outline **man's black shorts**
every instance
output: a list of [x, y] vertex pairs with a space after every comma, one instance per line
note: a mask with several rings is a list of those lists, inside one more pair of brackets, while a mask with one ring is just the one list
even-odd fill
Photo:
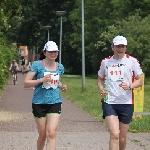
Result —
[[32, 104], [32, 112], [34, 116], [38, 118], [45, 117], [46, 117], [47, 113], [48, 114], [54, 113], [61, 114], [61, 107], [62, 103], [57, 103], [55, 104]]
[[111, 115], [118, 116], [119, 122], [121, 122], [125, 124], [129, 124], [132, 120], [133, 113], [134, 109], [134, 105], [132, 104], [107, 104], [106, 102], [102, 102], [103, 115], [103, 119], [106, 119], [104, 118]]

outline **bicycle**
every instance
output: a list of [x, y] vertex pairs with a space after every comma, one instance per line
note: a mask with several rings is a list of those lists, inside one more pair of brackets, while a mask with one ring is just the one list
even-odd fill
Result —
[[16, 83], [16, 78], [17, 80], [16, 75], [15, 71], [12, 71], [12, 77], [14, 86]]

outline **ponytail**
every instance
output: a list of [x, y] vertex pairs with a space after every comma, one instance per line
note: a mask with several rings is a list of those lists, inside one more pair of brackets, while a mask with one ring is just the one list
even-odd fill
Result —
[[40, 54], [39, 60], [42, 60], [46, 58], [45, 54], [44, 56], [45, 50], [44, 51], [42, 50]]

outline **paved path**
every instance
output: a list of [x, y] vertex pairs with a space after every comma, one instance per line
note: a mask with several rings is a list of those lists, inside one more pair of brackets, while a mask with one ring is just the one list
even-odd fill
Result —
[[[31, 101], [33, 90], [32, 88], [28, 89], [23, 88], [24, 77], [22, 74], [18, 74], [18, 81], [17, 85], [13, 85], [11, 79], [8, 83], [5, 90], [0, 98], [0, 150], [36, 150], [36, 146], [37, 134], [36, 125], [32, 116], [31, 109]], [[57, 135], [57, 150], [108, 150], [109, 135], [105, 126], [85, 112], [80, 109], [69, 101], [64, 99], [63, 104], [63, 111], [59, 125]], [[129, 133], [127, 143], [127, 150], [150, 150], [150, 134], [137, 134]]]

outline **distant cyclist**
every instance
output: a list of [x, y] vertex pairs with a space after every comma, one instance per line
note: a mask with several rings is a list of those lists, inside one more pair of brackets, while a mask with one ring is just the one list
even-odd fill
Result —
[[24, 57], [21, 61], [21, 70], [24, 75], [25, 69], [25, 60]]
[[[14, 59], [11, 64], [9, 69], [13, 75], [13, 71], [16, 75], [16, 81], [17, 81], [17, 72], [19, 69], [19, 67], [15, 59]], [[17, 83], [17, 82], [16, 82], [16, 83]]]

